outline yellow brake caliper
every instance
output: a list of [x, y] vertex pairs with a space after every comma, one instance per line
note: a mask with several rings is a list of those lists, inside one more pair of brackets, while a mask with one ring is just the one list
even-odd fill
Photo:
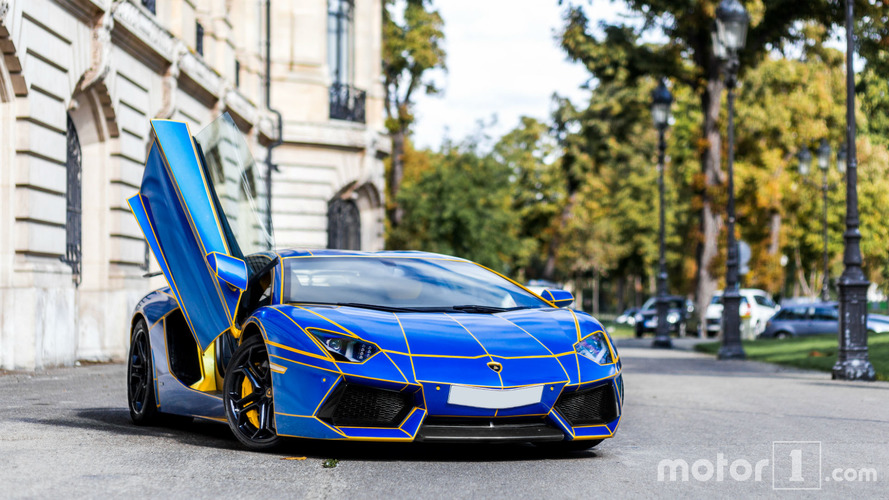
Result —
[[[248, 378], [245, 376], [242, 382], [241, 398], [245, 398], [254, 392], [254, 389]], [[260, 425], [259, 422], [259, 417], [258, 410], [254, 409], [247, 412], [247, 417], [251, 424], [258, 429]]]

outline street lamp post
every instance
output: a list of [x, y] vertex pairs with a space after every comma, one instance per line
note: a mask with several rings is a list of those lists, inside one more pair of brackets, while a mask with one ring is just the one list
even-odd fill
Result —
[[822, 174], [823, 215], [822, 223], [823, 237], [823, 276], [821, 294], [821, 300], [826, 303], [830, 298], [829, 289], [829, 270], [828, 247], [828, 177], [827, 179], [831, 153], [831, 149], [827, 140], [822, 138], [818, 151], [818, 164]]
[[846, 0], [846, 68], [847, 116], [846, 145], [847, 149], [846, 172], [846, 220], [844, 262], [845, 268], [839, 280], [839, 312], [838, 359], [832, 370], [832, 379], [875, 381], [875, 370], [868, 358], [867, 335], [866, 323], [867, 319], [867, 290], [869, 283], [863, 272], [861, 256], [857, 188], [856, 127], [855, 116], [854, 75], [853, 0]]
[[726, 66], [726, 85], [728, 93], [727, 103], [728, 107], [728, 150], [727, 173], [728, 195], [727, 218], [727, 262], [726, 285], [723, 297], [723, 334], [722, 345], [718, 354], [719, 359], [744, 359], [746, 355], [741, 344], [739, 310], [741, 299], [739, 291], [739, 254], [735, 234], [735, 206], [733, 173], [734, 153], [734, 90], [736, 86], [739, 63], [738, 53], [745, 45], [749, 16], [738, 0], [722, 0], [716, 11], [717, 40], [721, 46], [716, 53], [723, 50], [727, 57]]
[[665, 216], [664, 195], [665, 145], [665, 131], [669, 125], [671, 108], [673, 97], [662, 80], [652, 94], [652, 103], [651, 107], [653, 120], [658, 132], [658, 159], [659, 219], [659, 267], [657, 277], [657, 320], [656, 335], [652, 346], [659, 348], [671, 348], [672, 344], [667, 321], [668, 310], [667, 295], [667, 275], [665, 253]]
[[[822, 139], [816, 152], [817, 156], [818, 166], [822, 173], [822, 181], [821, 188], [823, 201], [822, 212], [823, 252], [823, 276], [821, 292], [821, 301], [826, 302], [830, 300], [829, 287], [829, 267], [828, 244], [828, 193], [831, 188], [828, 182], [828, 175], [832, 151], [827, 140]], [[799, 172], [807, 184], [810, 182], [805, 177], [809, 174], [812, 158], [808, 148], [804, 145], [797, 155]], [[845, 172], [845, 145], [837, 152], [837, 168], [841, 174]]]

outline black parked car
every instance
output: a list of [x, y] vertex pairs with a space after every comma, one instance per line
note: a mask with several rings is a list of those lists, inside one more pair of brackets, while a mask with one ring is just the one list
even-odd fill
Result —
[[[696, 333], [698, 329], [697, 317], [693, 303], [684, 297], [678, 296], [668, 296], [668, 313], [666, 318], [669, 326], [669, 332], [680, 337], [686, 336], [689, 331]], [[636, 314], [635, 333], [636, 338], [641, 337], [646, 333], [655, 333], [657, 328], [657, 297], [650, 297]]]

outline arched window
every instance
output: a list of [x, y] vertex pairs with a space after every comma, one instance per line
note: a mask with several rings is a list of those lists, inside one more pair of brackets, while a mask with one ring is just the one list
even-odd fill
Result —
[[82, 206], [81, 202], [82, 182], [82, 156], [81, 147], [77, 131], [69, 114], [67, 118], [67, 148], [66, 163], [67, 177], [66, 200], [66, 255], [60, 259], [70, 266], [75, 284], [79, 285], [81, 278], [82, 247], [81, 242]]
[[361, 228], [360, 215], [359, 210], [355, 202], [351, 200], [347, 200], [337, 197], [329, 203], [328, 214], [328, 248], [334, 249], [357, 250], [361, 250]]

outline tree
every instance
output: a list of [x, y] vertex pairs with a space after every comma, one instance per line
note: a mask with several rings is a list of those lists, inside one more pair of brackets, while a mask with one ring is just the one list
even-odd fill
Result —
[[397, 227], [404, 211], [398, 206], [398, 196], [404, 171], [405, 142], [414, 119], [413, 110], [415, 93], [419, 91], [435, 95], [439, 90], [432, 81], [425, 77], [431, 69], [446, 69], [443, 28], [444, 24], [439, 12], [433, 9], [431, 0], [385, 0], [383, 12], [383, 37], [382, 62], [386, 100], [385, 104], [386, 126], [391, 138], [392, 148], [388, 176], [388, 187], [387, 216], [391, 227]]
[[[641, 22], [640, 29], [628, 24], [603, 24], [603, 37], [594, 36], [583, 7], [569, 3], [565, 16], [565, 27], [561, 35], [561, 44], [569, 57], [584, 64], [598, 83], [603, 84], [620, 80], [631, 85], [642, 77], [669, 77], [677, 84], [689, 87], [699, 97], [702, 120], [697, 146], [702, 177], [695, 204], [699, 206], [696, 260], [696, 299], [701, 315], [718, 284], [717, 277], [721, 270], [714, 268], [722, 222], [721, 208], [713, 202], [725, 181], [720, 162], [721, 142], [718, 128], [721, 98], [724, 89], [719, 62], [712, 51], [711, 32], [718, 0], [623, 0], [627, 7]], [[806, 41], [807, 33], [799, 27], [809, 22], [831, 27], [842, 20], [842, 2], [819, 0], [800, 2], [796, 0], [755, 0], [746, 3], [752, 18], [745, 49], [741, 55], [741, 71], [748, 71], [762, 61], [767, 53]], [[658, 33], [667, 37], [664, 44], [644, 43], [641, 36], [647, 33]], [[862, 0], [862, 7], [874, 12], [874, 7]]]
[[[447, 254], [470, 259], [500, 272], [512, 274], [525, 251], [519, 233], [519, 217], [513, 206], [512, 171], [508, 166], [497, 161], [492, 155], [480, 153], [475, 142], [471, 138], [460, 144], [444, 143], [440, 152], [414, 151], [397, 201], [404, 210], [403, 222], [389, 232], [393, 248], [407, 248]], [[416, 172], [412, 167], [427, 164]]]
[[556, 152], [557, 145], [546, 124], [529, 117], [521, 117], [519, 125], [499, 139], [493, 149], [493, 157], [509, 169], [512, 195], [512, 209], [518, 217], [519, 223], [518, 236], [522, 241], [523, 253], [517, 263], [522, 267], [524, 278], [541, 278], [546, 259], [546, 253], [558, 230], [557, 221], [565, 202], [565, 183]]

